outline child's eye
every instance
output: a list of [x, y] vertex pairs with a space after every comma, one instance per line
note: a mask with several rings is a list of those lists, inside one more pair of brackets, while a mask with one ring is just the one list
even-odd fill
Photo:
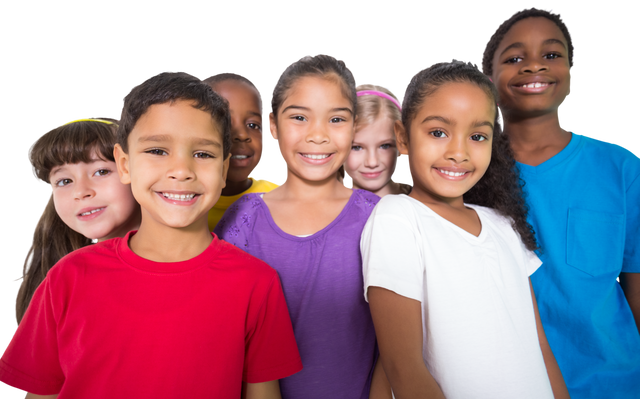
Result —
[[330, 119], [330, 123], [338, 123], [346, 121], [346, 119], [339, 117], [335, 117]]
[[437, 138], [447, 137], [447, 136], [443, 131], [439, 130], [435, 130], [430, 132], [431, 135]]
[[387, 143], [385, 144], [380, 145], [380, 148], [385, 150], [388, 149], [392, 148], [392, 144]]
[[260, 125], [255, 123], [248, 123], [247, 126], [248, 127], [251, 129], [257, 130], [261, 131], [262, 129]]
[[161, 149], [150, 149], [145, 152], [153, 155], [168, 155], [167, 152]]
[[56, 181], [55, 184], [56, 186], [61, 187], [65, 186], [73, 182], [72, 181], [72, 180], [67, 178], [63, 178]]
[[544, 55], [543, 58], [550, 59], [555, 59], [561, 57], [561, 55], [557, 53], [551, 53]]
[[198, 152], [193, 155], [195, 156], [193, 157], [206, 159], [211, 158], [215, 158], [212, 154], [205, 152]]
[[99, 169], [92, 175], [95, 176], [105, 176], [111, 173], [111, 170], [107, 169]]
[[362, 146], [356, 145], [355, 145], [351, 147], [351, 150], [354, 151], [358, 151], [362, 150]]
[[475, 134], [471, 136], [471, 140], [480, 142], [483, 141], [488, 140], [486, 139], [488, 138], [483, 135], [479, 134]]
[[505, 60], [505, 63], [517, 63], [523, 60], [522, 59], [521, 57], [512, 57]]
[[296, 120], [299, 121], [306, 121], [306, 118], [303, 116], [297, 115], [292, 116], [291, 118]]

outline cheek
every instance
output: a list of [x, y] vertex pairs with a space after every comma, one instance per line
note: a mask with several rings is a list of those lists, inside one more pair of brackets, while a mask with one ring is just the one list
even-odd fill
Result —
[[351, 175], [351, 172], [355, 172], [362, 163], [363, 153], [364, 155], [364, 150], [357, 151], [351, 150], [349, 154], [344, 165], [347, 172]]
[[389, 149], [385, 150], [380, 150], [379, 155], [380, 162], [384, 164], [391, 173], [393, 173], [397, 160], [398, 153], [396, 149]]
[[53, 194], [54, 207], [58, 216], [62, 219], [65, 224], [69, 225], [70, 219], [72, 219], [74, 215], [73, 206], [72, 200], [67, 193], [63, 192], [60, 190], [55, 190]]

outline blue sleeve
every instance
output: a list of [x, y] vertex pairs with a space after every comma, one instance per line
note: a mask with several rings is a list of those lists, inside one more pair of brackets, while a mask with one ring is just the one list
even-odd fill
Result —
[[631, 273], [640, 273], [640, 175], [638, 175], [626, 191], [626, 235], [622, 272]]

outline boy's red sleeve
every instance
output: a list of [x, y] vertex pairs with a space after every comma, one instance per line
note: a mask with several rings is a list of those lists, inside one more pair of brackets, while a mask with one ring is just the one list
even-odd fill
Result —
[[64, 381], [64, 375], [60, 364], [58, 352], [57, 322], [54, 310], [54, 301], [51, 290], [51, 279], [47, 277], [35, 292], [30, 304], [12, 340], [0, 360], [0, 381], [28, 392], [40, 395], [50, 395], [59, 393]]
[[245, 339], [245, 357], [243, 375], [243, 381], [250, 383], [258, 383], [280, 379], [292, 375], [302, 369], [302, 364], [294, 337], [291, 321], [279, 279], [274, 272], [274, 276], [261, 303], [256, 303], [255, 312], [251, 312]]

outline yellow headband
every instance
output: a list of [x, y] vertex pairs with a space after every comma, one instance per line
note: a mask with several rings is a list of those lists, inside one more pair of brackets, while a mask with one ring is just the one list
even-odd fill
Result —
[[110, 125], [115, 123], [109, 121], [100, 119], [87, 118], [85, 119], [80, 119], [69, 122], [63, 125], [63, 126], [71, 124], [78, 122], [85, 122], [83, 121], [92, 122], [97, 122], [106, 124]]

